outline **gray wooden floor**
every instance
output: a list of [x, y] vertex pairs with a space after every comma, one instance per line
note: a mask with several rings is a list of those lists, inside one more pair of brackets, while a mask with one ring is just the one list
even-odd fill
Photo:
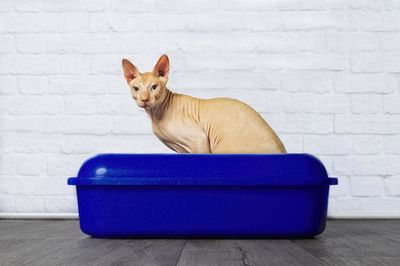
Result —
[[0, 220], [0, 265], [151, 265], [303, 265], [400, 265], [400, 220], [330, 220], [324, 233], [315, 239], [293, 240], [250, 239], [236, 240], [223, 239], [219, 240], [199, 239], [102, 239], [91, 238], [80, 232], [78, 221], [74, 220]]

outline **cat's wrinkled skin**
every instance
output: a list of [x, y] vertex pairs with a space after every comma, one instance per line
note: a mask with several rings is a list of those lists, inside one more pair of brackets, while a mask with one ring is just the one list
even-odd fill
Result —
[[153, 131], [162, 142], [174, 151], [181, 153], [286, 153], [285, 147], [272, 129], [256, 111], [246, 104], [240, 101], [228, 98], [201, 99], [171, 92], [166, 87], [169, 71], [169, 60], [166, 55], [162, 55], [154, 68], [152, 72], [140, 73], [136, 67], [125, 58], [122, 62], [124, 75], [131, 89], [132, 95], [139, 107], [144, 108], [151, 118]]

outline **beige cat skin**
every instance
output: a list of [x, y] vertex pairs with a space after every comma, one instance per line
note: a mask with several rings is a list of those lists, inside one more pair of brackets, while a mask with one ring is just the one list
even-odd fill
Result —
[[256, 111], [246, 104], [238, 100], [227, 98], [201, 99], [171, 92], [166, 86], [169, 72], [169, 60], [167, 55], [162, 55], [155, 66], [152, 72], [140, 73], [136, 66], [126, 59], [122, 60], [124, 75], [129, 85], [133, 97], [139, 106], [145, 109], [151, 119], [153, 132], [163, 143], [173, 150], [180, 153], [286, 153], [285, 147], [272, 129]]

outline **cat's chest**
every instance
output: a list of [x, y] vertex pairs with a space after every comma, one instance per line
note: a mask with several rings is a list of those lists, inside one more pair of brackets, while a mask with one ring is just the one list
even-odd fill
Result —
[[187, 119], [177, 119], [161, 121], [154, 123], [152, 123], [152, 129], [155, 134], [159, 139], [171, 142], [179, 142], [181, 143], [186, 141], [184, 140], [190, 140], [190, 132], [192, 132], [197, 125], [194, 121]]
[[175, 121], [161, 121], [163, 122], [153, 123], [152, 126], [153, 131], [158, 138], [162, 140], [170, 141], [174, 141], [178, 140], [184, 127], [181, 122]]

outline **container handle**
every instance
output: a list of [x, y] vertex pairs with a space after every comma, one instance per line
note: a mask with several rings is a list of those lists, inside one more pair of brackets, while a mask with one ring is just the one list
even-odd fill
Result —
[[327, 178], [329, 179], [329, 185], [338, 185], [338, 178], [336, 177], [331, 177]]

